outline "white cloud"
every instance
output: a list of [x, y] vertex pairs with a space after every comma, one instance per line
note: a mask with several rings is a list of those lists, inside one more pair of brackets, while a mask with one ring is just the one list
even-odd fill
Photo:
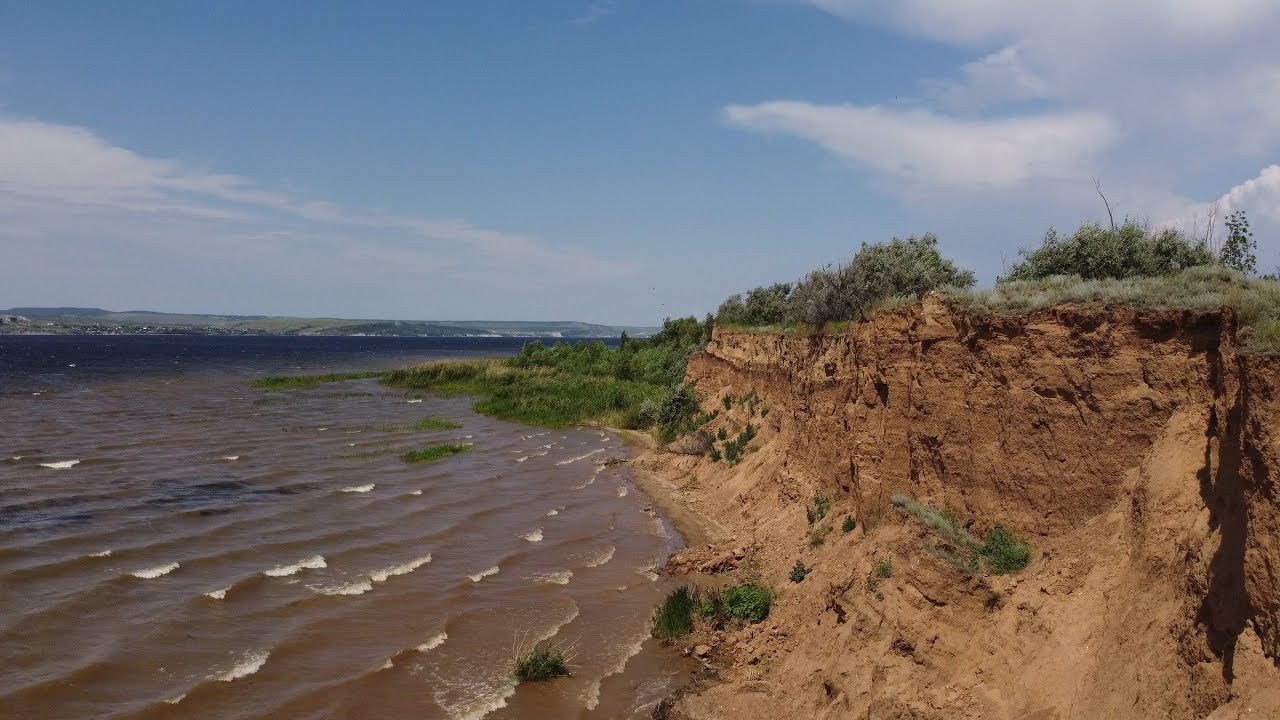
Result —
[[[244, 225], [259, 228], [251, 234], [270, 243], [280, 222], [276, 216], [318, 226], [329, 236], [360, 234], [344, 252], [351, 257], [386, 259], [399, 267], [438, 268], [449, 254], [472, 253], [471, 262], [493, 270], [524, 272], [531, 270], [561, 279], [618, 277], [633, 272], [629, 264], [595, 256], [580, 249], [553, 246], [535, 238], [478, 227], [460, 220], [442, 220], [345, 209], [331, 203], [303, 198], [261, 187], [241, 176], [211, 172], [172, 160], [149, 157], [109, 143], [84, 128], [0, 117], [0, 196], [21, 208], [28, 227], [53, 226], [70, 208], [79, 218], [97, 213], [118, 226], [155, 225], [157, 214], [184, 216], [200, 222], [225, 222], [224, 236], [245, 237]], [[11, 238], [24, 230], [11, 222], [5, 230]], [[218, 232], [205, 225], [202, 238]]]
[[1244, 210], [1251, 211], [1280, 225], [1280, 165], [1274, 164], [1265, 168], [1255, 177], [1233, 187], [1219, 199], [1219, 208], [1223, 214], [1236, 210]]
[[947, 117], [923, 110], [903, 110], [872, 106], [827, 106], [795, 101], [776, 101], [750, 106], [730, 106], [724, 111], [728, 122], [740, 128], [762, 132], [795, 135], [817, 143], [838, 156], [915, 185], [969, 189], [1008, 188], [1035, 178], [1087, 177], [1091, 170], [1089, 159], [1110, 145], [1117, 133], [1105, 116], [1086, 112], [1053, 113], [1009, 118], [970, 120]]
[[1045, 97], [1048, 93], [1047, 85], [1043, 79], [1026, 67], [1016, 46], [1010, 46], [966, 64], [961, 69], [963, 81], [945, 81], [937, 83], [939, 100], [944, 106], [961, 111], [976, 111], [988, 106], [1014, 101], [1035, 99]]
[[594, 24], [612, 15], [617, 12], [617, 0], [598, 0], [589, 5], [583, 14], [573, 19], [572, 24], [582, 26]]

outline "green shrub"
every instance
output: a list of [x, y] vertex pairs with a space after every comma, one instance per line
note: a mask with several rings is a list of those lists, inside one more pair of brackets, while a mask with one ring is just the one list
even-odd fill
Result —
[[713, 621], [725, 618], [728, 614], [723, 593], [717, 590], [699, 592], [698, 615], [705, 620]]
[[996, 524], [984, 540], [980, 540], [959, 524], [956, 512], [949, 509], [941, 511], [921, 503], [903, 494], [894, 494], [893, 503], [917, 518], [927, 528], [935, 532], [946, 541], [947, 547], [929, 549], [933, 554], [969, 575], [976, 575], [988, 572], [997, 575], [1015, 572], [1026, 567], [1030, 561], [1030, 549], [1027, 543], [1009, 531], [1002, 525]]
[[723, 594], [723, 603], [729, 617], [752, 623], [759, 623], [767, 618], [771, 609], [772, 595], [768, 589], [758, 583], [744, 583], [725, 590]]
[[812, 525], [821, 520], [827, 515], [830, 509], [831, 503], [830, 499], [822, 493], [816, 493], [813, 498], [813, 503], [812, 507], [806, 506], [806, 514], [809, 525]]
[[556, 677], [566, 677], [571, 676], [568, 657], [562, 647], [544, 641], [522, 652], [518, 650], [512, 662], [512, 675], [518, 682], [547, 680]]
[[713, 462], [720, 462], [723, 456], [721, 450], [713, 445], [708, 452], [708, 458]]
[[1132, 220], [1127, 220], [1114, 230], [1094, 223], [1083, 225], [1069, 237], [1061, 237], [1056, 229], [1050, 229], [1038, 248], [1019, 250], [1020, 259], [999, 282], [1034, 280], [1062, 275], [1079, 277], [1086, 280], [1119, 279], [1143, 276], [1166, 276], [1190, 267], [1214, 264], [1214, 255], [1204, 243], [1190, 238], [1173, 229], [1152, 230]]
[[794, 583], [800, 583], [808, 576], [809, 571], [805, 566], [802, 561], [797, 560], [790, 572], [789, 579]]
[[1227, 216], [1225, 222], [1228, 232], [1228, 236], [1224, 241], [1218, 258], [1222, 264], [1247, 276], [1255, 273], [1257, 263], [1255, 252], [1257, 247], [1245, 211], [1236, 211]]
[[987, 560], [992, 573], [998, 575], [1009, 574], [1023, 569], [1030, 563], [1030, 548], [1026, 543], [1008, 531], [998, 523], [987, 535], [985, 544], [980, 552]]
[[865, 586], [868, 592], [877, 592], [878, 597], [883, 598], [878, 592], [878, 587], [881, 581], [892, 577], [893, 571], [892, 561], [887, 558], [882, 558], [875, 561], [866, 581]]
[[404, 462], [413, 463], [432, 462], [471, 450], [472, 445], [456, 444], [439, 444], [441, 445], [428, 446], [419, 450], [407, 452], [403, 456]]
[[651, 622], [653, 635], [668, 644], [690, 633], [693, 628], [693, 613], [697, 604], [695, 591], [686, 585], [682, 585], [669, 593], [663, 602], [655, 612]]
[[945, 287], [969, 288], [975, 283], [973, 272], [961, 270], [951, 261], [942, 257], [937, 248], [937, 236], [928, 233], [921, 237], [895, 238], [886, 243], [864, 244], [849, 264], [815, 271], [796, 284], [788, 299], [785, 316], [789, 322], [817, 327], [830, 323], [860, 318], [886, 299], [898, 297], [916, 298], [929, 291]]
[[853, 531], [856, 527], [856, 519], [852, 516], [846, 516], [843, 521], [841, 529], [843, 533], [847, 534]]
[[731, 410], [733, 406], [734, 402], [734, 398], [732, 394], [726, 394], [723, 398], [723, 403], [725, 410]]
[[728, 433], [726, 428], [722, 426], [719, 429], [716, 436], [720, 441], [724, 441], [728, 438]]

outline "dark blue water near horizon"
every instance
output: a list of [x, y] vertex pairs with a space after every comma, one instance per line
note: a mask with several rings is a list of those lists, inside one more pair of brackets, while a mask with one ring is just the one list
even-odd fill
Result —
[[298, 372], [329, 372], [390, 369], [428, 360], [490, 356], [508, 356], [517, 352], [531, 338], [421, 337], [132, 335], [98, 336], [14, 335], [0, 337], [0, 395], [79, 385], [130, 374], [188, 372], [243, 372], [246, 376]]

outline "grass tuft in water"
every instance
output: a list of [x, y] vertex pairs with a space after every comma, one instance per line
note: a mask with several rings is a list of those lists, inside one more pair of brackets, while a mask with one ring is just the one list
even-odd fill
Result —
[[693, 631], [693, 614], [698, 604], [696, 591], [688, 586], [680, 586], [670, 593], [656, 611], [652, 619], [652, 633], [667, 645]]
[[389, 374], [384, 371], [364, 371], [309, 375], [267, 376], [250, 381], [250, 386], [269, 392], [297, 389], [305, 389], [317, 387], [324, 384], [340, 382], [357, 379], [380, 378]]
[[415, 463], [432, 462], [471, 450], [471, 445], [446, 443], [438, 445], [428, 446], [418, 450], [408, 452], [403, 455], [404, 462]]
[[557, 677], [568, 677], [572, 675], [569, 664], [571, 660], [571, 654], [564, 646], [543, 641], [530, 647], [515, 647], [512, 663], [512, 676], [519, 682], [548, 680]]
[[417, 421], [412, 427], [414, 431], [423, 431], [446, 430], [458, 429], [463, 426], [459, 423], [451, 420], [431, 417], [426, 417]]

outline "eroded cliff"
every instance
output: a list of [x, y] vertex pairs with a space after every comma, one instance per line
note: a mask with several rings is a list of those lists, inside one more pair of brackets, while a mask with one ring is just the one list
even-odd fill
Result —
[[[764, 624], [702, 633], [720, 680], [679, 700], [672, 715], [690, 717], [933, 718], [1280, 717], [1280, 514], [1272, 476], [1280, 467], [1280, 357], [1240, 351], [1233, 312], [1198, 313], [1062, 307], [1019, 316], [973, 313], [933, 295], [913, 306], [883, 312], [839, 335], [805, 336], [720, 332], [688, 368], [705, 408], [721, 411], [706, 430], [733, 436], [750, 422], [760, 430], [736, 467], [701, 456], [653, 455], [641, 461], [684, 478], [682, 497], [721, 529], [718, 540], [672, 559], [673, 573], [701, 573], [703, 585], [759, 576], [778, 592], [772, 616]], [[931, 552], [931, 533], [889, 502], [903, 492], [969, 521], [975, 534], [1001, 523], [1031, 541], [1034, 559], [1024, 571], [1007, 576], [969, 575]], [[834, 501], [828, 516], [810, 527], [805, 511], [816, 494]], [[893, 577], [868, 583], [874, 561], [890, 560]], [[798, 559], [812, 570], [802, 583], [789, 583], [786, 572]], [[856, 530], [840, 532], [844, 516], [857, 518]], [[754, 392], [759, 402], [725, 402]]]

